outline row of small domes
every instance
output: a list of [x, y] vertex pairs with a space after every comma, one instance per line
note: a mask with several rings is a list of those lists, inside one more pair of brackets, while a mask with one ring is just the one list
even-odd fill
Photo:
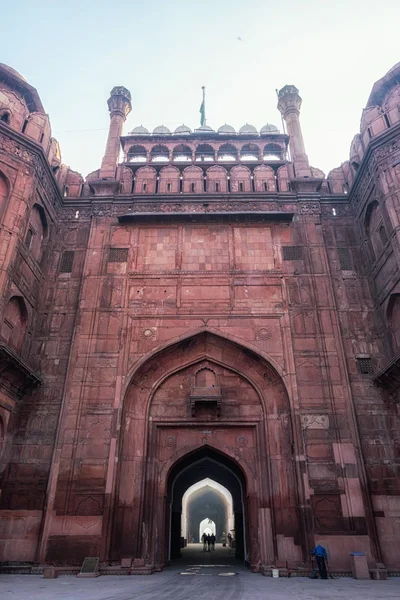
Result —
[[[240, 128], [238, 133], [239, 135], [246, 134], [253, 134], [258, 135], [258, 130], [252, 125], [247, 123]], [[280, 133], [277, 127], [271, 124], [265, 124], [260, 131], [260, 135], [267, 134], [278, 134]], [[154, 135], [171, 135], [172, 133], [169, 128], [163, 125], [160, 125], [155, 128], [152, 133]], [[231, 125], [225, 124], [218, 129], [217, 133], [222, 134], [237, 134], [236, 130]], [[192, 130], [184, 124], [177, 127], [173, 133], [173, 134], [186, 135], [192, 134]], [[151, 135], [148, 129], [141, 125], [134, 128], [130, 133], [136, 135]], [[204, 125], [195, 130], [195, 132], [214, 133], [215, 131], [211, 127]]]

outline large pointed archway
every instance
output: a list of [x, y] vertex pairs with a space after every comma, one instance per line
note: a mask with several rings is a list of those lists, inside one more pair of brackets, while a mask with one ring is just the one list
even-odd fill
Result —
[[154, 569], [163, 569], [170, 557], [171, 505], [176, 501], [171, 496], [171, 483], [183, 469], [183, 465], [188, 459], [191, 465], [197, 463], [201, 452], [214, 453], [213, 461], [234, 473], [237, 468], [242, 475], [241, 505], [246, 507], [246, 516], [243, 522], [243, 555], [253, 570], [280, 560], [301, 561], [308, 551], [304, 512], [297, 508], [306, 504], [302, 494], [301, 474], [296, 472], [297, 462], [293, 460], [295, 441], [288, 397], [283, 381], [275, 369], [264, 357], [234, 341], [203, 330], [193, 336], [176, 342], [159, 350], [138, 366], [127, 389], [120, 430], [119, 469], [115, 487], [110, 560], [119, 560], [123, 555], [138, 558]]

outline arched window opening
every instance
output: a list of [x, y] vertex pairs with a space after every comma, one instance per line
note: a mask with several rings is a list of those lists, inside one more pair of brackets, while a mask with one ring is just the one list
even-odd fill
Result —
[[219, 182], [215, 182], [215, 192], [219, 192], [220, 190], [220, 186]]
[[4, 314], [1, 332], [1, 336], [3, 341], [15, 350], [19, 352], [21, 349], [24, 336], [27, 324], [27, 312], [24, 300], [18, 296], [12, 296], [7, 304]]
[[393, 342], [394, 349], [400, 349], [400, 294], [392, 294], [389, 301], [388, 306], [387, 315], [388, 323]]
[[217, 156], [217, 160], [223, 162], [238, 162], [238, 151], [234, 145], [230, 144], [224, 144], [218, 149]]
[[215, 153], [213, 147], [208, 144], [200, 144], [197, 148], [195, 154], [195, 161], [198, 162], [213, 162], [215, 159]]
[[195, 183], [191, 183], [191, 192], [194, 193], [195, 191]]
[[271, 144], [266, 144], [263, 151], [263, 161], [278, 160], [283, 160], [283, 153], [282, 148], [279, 144], [273, 143], [269, 143]]
[[147, 162], [147, 152], [145, 147], [140, 145], [135, 145], [131, 147], [130, 147], [128, 151], [127, 158], [128, 162], [143, 163]]
[[22, 130], [22, 134], [23, 132], [24, 134], [28, 125], [29, 121], [26, 119], [23, 124]]
[[249, 162], [254, 161], [259, 161], [260, 150], [258, 146], [255, 144], [250, 143], [245, 145], [241, 148], [240, 155], [240, 157], [241, 161], [245, 161]]
[[263, 183], [263, 189], [266, 193], [268, 190], [268, 184], [265, 180]]
[[354, 170], [357, 171], [359, 168], [359, 163], [355, 161], [352, 161], [351, 164]]
[[151, 161], [152, 162], [168, 162], [169, 160], [169, 150], [166, 146], [162, 145], [157, 145], [152, 148], [150, 153]]
[[8, 125], [10, 125], [10, 114], [8, 112], [4, 112], [1, 116], [0, 119], [2, 122]]
[[173, 150], [173, 161], [176, 162], [191, 162], [192, 160], [192, 152], [191, 148], [183, 144], [178, 144], [180, 145], [175, 146]]
[[64, 186], [63, 195], [63, 197], [68, 197], [69, 193], [69, 188], [68, 186]]
[[169, 181], [166, 185], [166, 190], [167, 192], [171, 192], [171, 184]]

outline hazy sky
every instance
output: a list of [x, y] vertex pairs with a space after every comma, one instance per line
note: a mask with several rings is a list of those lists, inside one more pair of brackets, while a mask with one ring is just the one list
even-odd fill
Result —
[[267, 121], [281, 127], [275, 90], [286, 84], [296, 84], [303, 99], [301, 120], [306, 147], [312, 165], [327, 172], [348, 158], [350, 142], [359, 128], [360, 116], [374, 82], [385, 74], [400, 58], [400, 1], [390, 0], [380, 3], [375, 0], [202, 0], [172, 0], [168, 1], [108, 0], [20, 0], [3, 7], [0, 25], [0, 60], [16, 69], [37, 89], [51, 120], [53, 135], [59, 140], [64, 162], [85, 175], [99, 167], [104, 151], [109, 120], [106, 102], [113, 85], [123, 85], [131, 91], [133, 109], [126, 122], [125, 133], [140, 123], [151, 129], [162, 123], [173, 129], [183, 122], [193, 128], [198, 126], [202, 84], [207, 89], [207, 123], [215, 128], [226, 122], [238, 128], [247, 121], [260, 129]]

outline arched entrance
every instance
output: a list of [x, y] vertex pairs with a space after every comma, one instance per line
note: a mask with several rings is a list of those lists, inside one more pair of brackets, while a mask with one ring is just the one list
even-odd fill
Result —
[[200, 522], [199, 529], [199, 539], [201, 540], [204, 534], [207, 535], [216, 535], [217, 531], [215, 522], [211, 519], [207, 517]]
[[122, 555], [140, 559], [153, 569], [161, 569], [180, 551], [182, 498], [188, 487], [207, 477], [225, 486], [232, 493], [238, 555], [247, 561], [254, 571], [279, 560], [302, 561], [309, 553], [305, 509], [306, 505], [298, 463], [294, 458], [296, 443], [287, 393], [282, 380], [274, 367], [257, 353], [217, 334], [204, 331], [162, 348], [140, 364], [133, 375], [126, 393], [120, 430], [119, 467], [116, 490], [110, 559], [119, 561]]
[[187, 489], [182, 498], [182, 518], [181, 527], [182, 535], [187, 542], [200, 543], [202, 536], [199, 531], [199, 524], [203, 518], [208, 519], [211, 517], [214, 519], [216, 530], [218, 532], [217, 541], [225, 542], [228, 533], [234, 529], [233, 499], [232, 495], [228, 489], [214, 480], [207, 477], [199, 481]]
[[[167, 551], [169, 560], [179, 558], [183, 547], [182, 524], [182, 498], [189, 487], [206, 478], [210, 478], [228, 490], [231, 495], [233, 503], [233, 523], [236, 535], [236, 557], [243, 560], [247, 560], [246, 519], [246, 508], [247, 488], [245, 475], [239, 465], [234, 460], [210, 447], [204, 446], [185, 456], [174, 465], [169, 474], [167, 491], [167, 519], [166, 526], [168, 530], [168, 546]], [[221, 531], [217, 537], [217, 542], [220, 541]]]

